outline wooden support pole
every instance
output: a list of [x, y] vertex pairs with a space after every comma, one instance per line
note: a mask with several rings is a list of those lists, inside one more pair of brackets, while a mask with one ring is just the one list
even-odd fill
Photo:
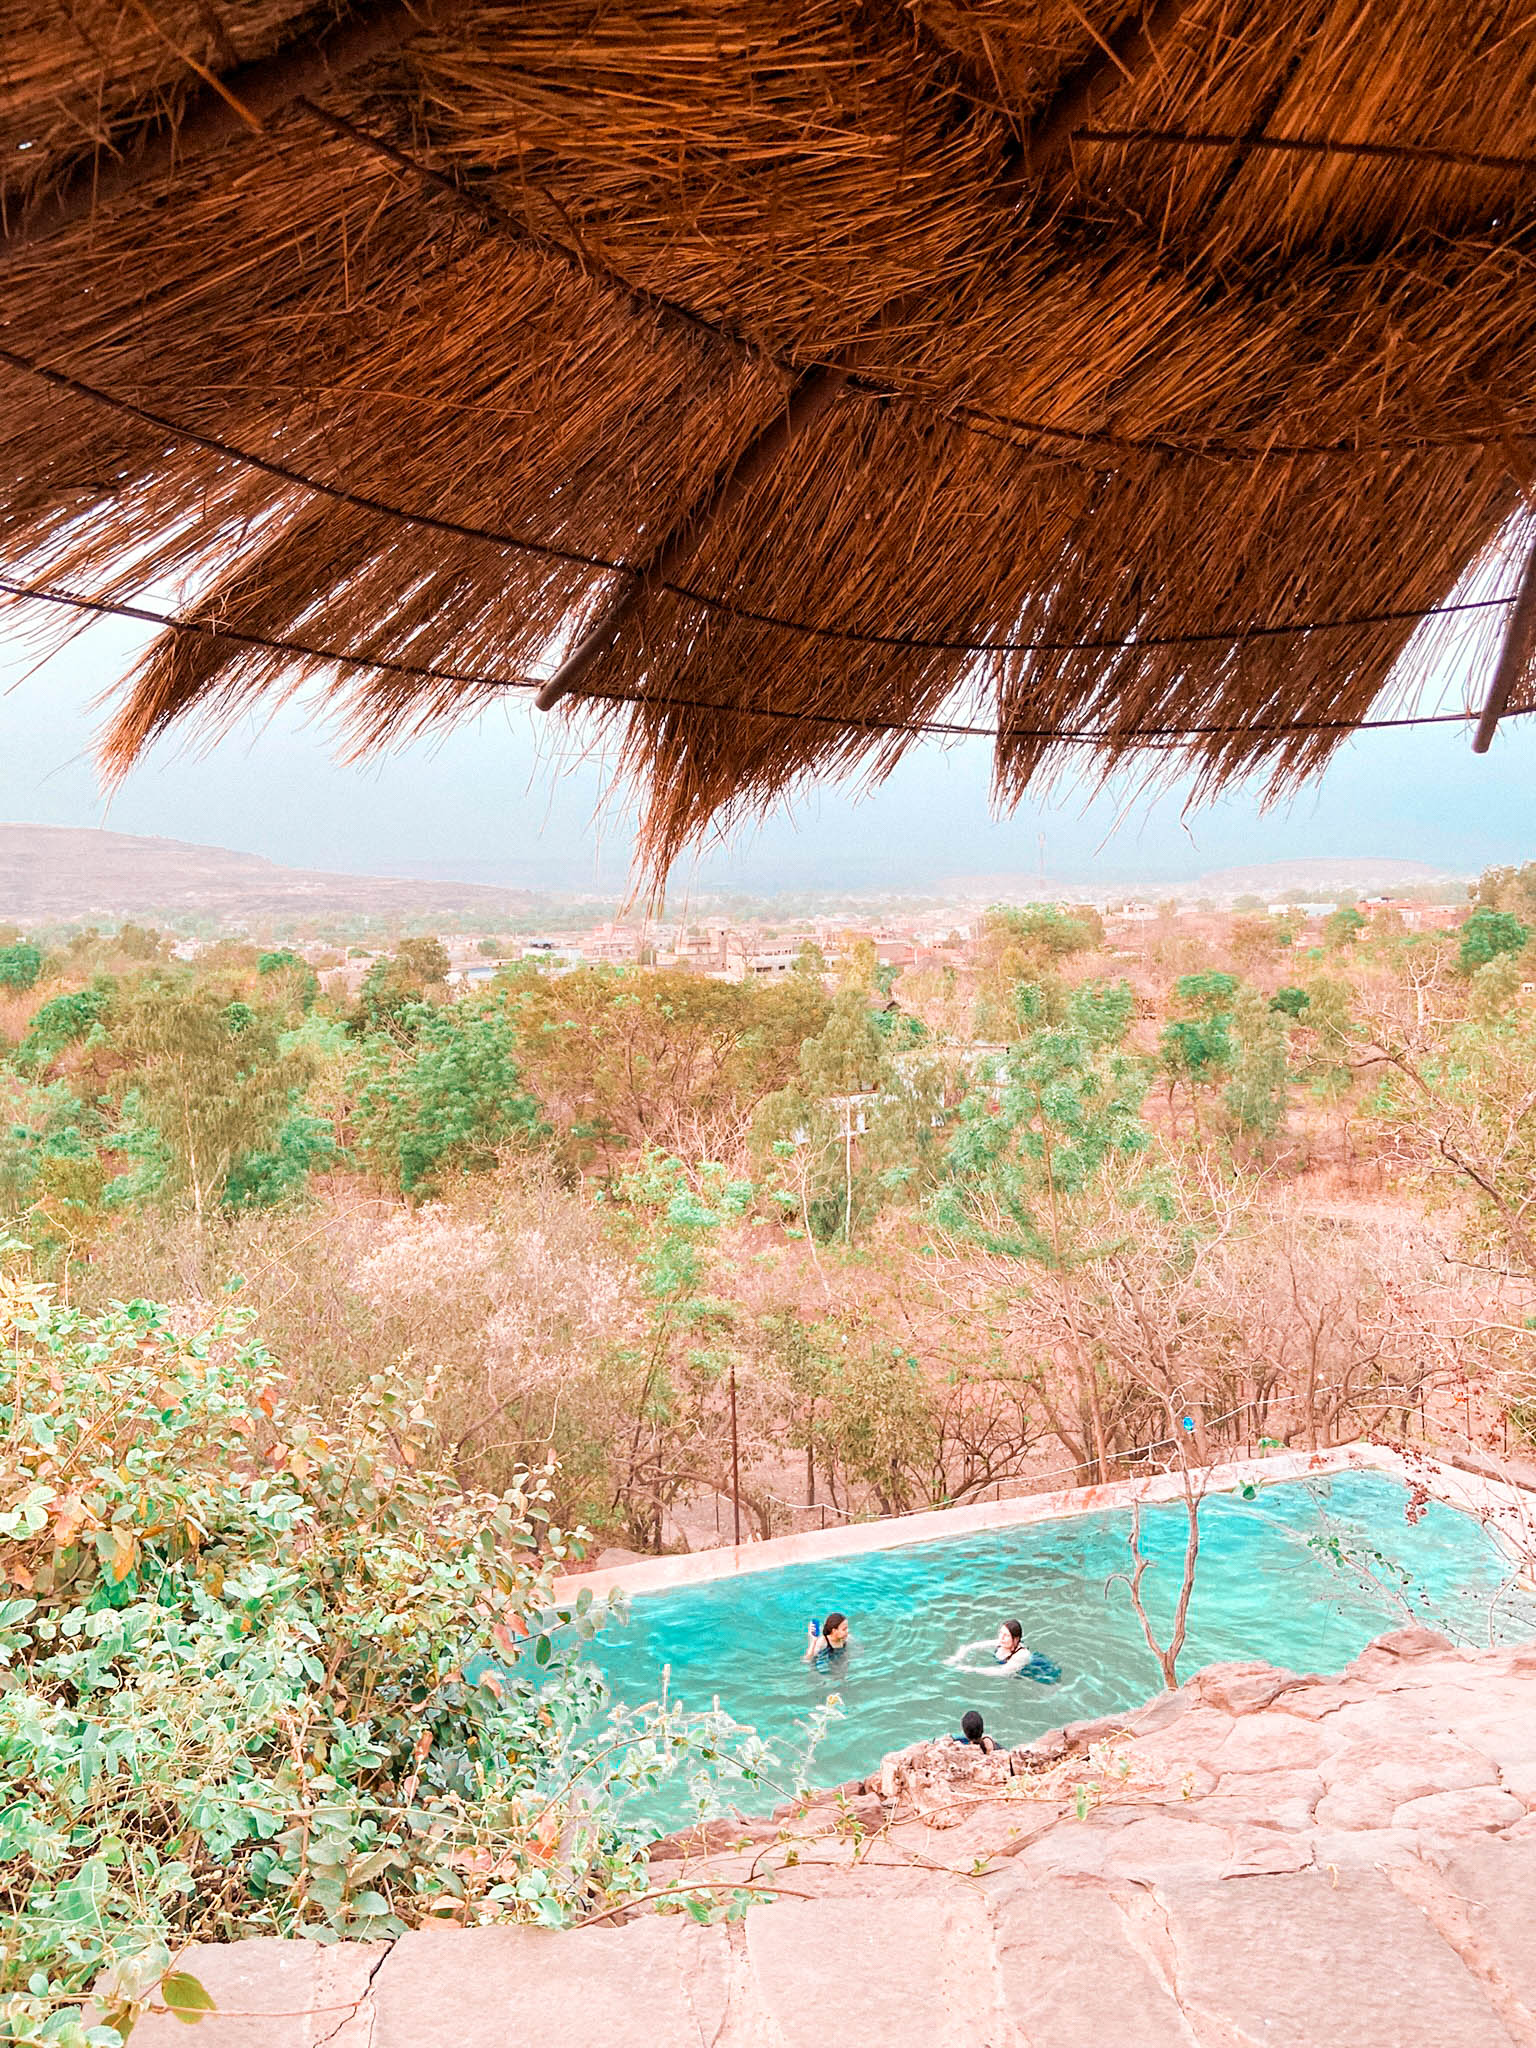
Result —
[[729, 1384], [731, 1447], [731, 1475], [733, 1510], [733, 1542], [739, 1548], [741, 1541], [741, 1515], [739, 1473], [739, 1452], [735, 1355], [732, 1353], [729, 1366]]
[[1528, 670], [1536, 640], [1536, 537], [1528, 547], [1517, 596], [1507, 625], [1495, 673], [1481, 713], [1471, 749], [1477, 754], [1487, 754], [1499, 723], [1510, 704], [1515, 689]]
[[382, 0], [311, 40], [284, 46], [269, 56], [239, 65], [191, 94], [178, 119], [141, 133], [118, 156], [99, 153], [82, 158], [58, 187], [5, 223], [0, 245], [7, 257], [80, 221], [107, 204], [173, 175], [179, 167], [240, 135], [263, 132], [266, 120], [292, 103], [377, 60], [387, 58], [411, 40], [471, 10], [472, 0]]

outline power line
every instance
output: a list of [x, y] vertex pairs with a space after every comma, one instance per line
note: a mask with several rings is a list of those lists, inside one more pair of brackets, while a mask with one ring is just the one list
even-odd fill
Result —
[[[656, 579], [653, 587], [724, 616], [811, 638], [918, 653], [945, 653], [971, 656], [1047, 652], [1091, 652], [1231, 643], [1410, 622], [1510, 604], [1512, 597], [1471, 600], [1430, 607], [1389, 608], [1374, 612], [1267, 624], [1223, 625], [1187, 633], [1069, 640], [959, 640], [822, 623], [744, 605], [725, 596], [669, 579]], [[56, 388], [120, 413], [223, 458], [369, 514], [606, 573], [635, 578], [640, 566], [566, 548], [534, 538], [415, 510], [316, 479], [279, 462], [202, 433], [0, 345], [0, 361]]]
[[[916, 737], [1002, 739], [1095, 747], [1159, 740], [1174, 745], [1194, 738], [1262, 736], [1335, 732], [1346, 735], [1367, 731], [1469, 723], [1478, 715], [1473, 711], [1409, 715], [1378, 719], [1215, 723], [1139, 728], [1134, 731], [1003, 727], [932, 720], [898, 721], [707, 700], [677, 695], [609, 691], [585, 693], [581, 701], [712, 712], [722, 715]], [[0, 591], [19, 601], [37, 601], [92, 614], [126, 617], [170, 632], [225, 640], [303, 659], [457, 684], [484, 691], [536, 691], [545, 679], [496, 675], [404, 661], [259, 634], [207, 620], [184, 619], [135, 604], [0, 578]], [[1536, 705], [1521, 705], [1504, 712], [1505, 719], [1536, 713]]]

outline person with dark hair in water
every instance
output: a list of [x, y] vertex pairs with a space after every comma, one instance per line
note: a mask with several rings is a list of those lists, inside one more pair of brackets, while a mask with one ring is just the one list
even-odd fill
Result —
[[804, 1660], [813, 1664], [817, 1671], [823, 1672], [836, 1668], [846, 1656], [849, 1639], [849, 1627], [847, 1617], [839, 1611], [831, 1611], [819, 1626], [813, 1618], [809, 1624], [809, 1641]]
[[1022, 1623], [1016, 1619], [1003, 1622], [999, 1629], [994, 1656], [1004, 1675], [1014, 1675], [1024, 1671], [1031, 1661], [1031, 1651], [1024, 1641]]
[[983, 1716], [973, 1708], [964, 1714], [961, 1721], [961, 1733], [952, 1739], [956, 1742], [976, 1749], [985, 1754], [994, 1754], [997, 1748], [996, 1742], [985, 1733]]

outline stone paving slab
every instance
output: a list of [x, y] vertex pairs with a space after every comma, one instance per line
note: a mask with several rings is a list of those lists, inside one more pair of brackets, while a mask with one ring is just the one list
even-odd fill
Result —
[[747, 1915], [746, 1954], [761, 2004], [778, 2028], [775, 2047], [816, 2048], [886, 2048], [898, 2041], [944, 2042], [950, 2038], [949, 1935], [946, 1902], [932, 1895], [888, 1900], [867, 1896], [783, 1902]]
[[[373, 1986], [374, 2028], [368, 2048], [579, 2048], [711, 2048], [720, 2038], [727, 2012], [727, 1948], [724, 1928], [701, 1928], [685, 1918], [649, 1916], [623, 1928], [592, 1928], [575, 1935], [521, 1927], [418, 1931], [399, 1939], [377, 1974]], [[226, 2048], [212, 2036], [185, 2044], [185, 2048]]]
[[1212, 1885], [1174, 1882], [1159, 1894], [1174, 1951], [1177, 1991], [1197, 2041], [1265, 2044], [1263, 2048], [1515, 2048], [1515, 2043], [1467, 1966], [1426, 1917], [1378, 1871], [1358, 1870], [1331, 1874], [1316, 1871]]
[[1474, 1958], [1494, 1993], [1502, 1993], [1506, 2017], [1513, 2030], [1524, 2020], [1530, 2040], [1536, 2037], [1536, 1837], [1460, 1843], [1431, 1859], [1442, 1883], [1426, 1889], [1427, 1908]]
[[1049, 1882], [1016, 1886], [999, 1898], [996, 1906], [997, 1944], [1005, 2008], [1021, 2039], [1055, 2048], [1190, 2048], [1190, 2031], [1140, 1929], [1133, 1935], [1133, 1911], [1100, 1886]]
[[178, 1965], [202, 1982], [219, 2009], [192, 2028], [165, 2012], [148, 2012], [132, 2031], [133, 2048], [322, 2048], [366, 2048], [373, 2019], [369, 2001], [372, 1979], [391, 1950], [389, 1943], [320, 1944], [274, 1938], [258, 1938], [233, 1944], [197, 1945], [188, 1950]]

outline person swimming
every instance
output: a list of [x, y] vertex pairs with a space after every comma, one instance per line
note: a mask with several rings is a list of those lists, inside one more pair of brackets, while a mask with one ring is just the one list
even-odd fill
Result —
[[983, 1716], [976, 1710], [971, 1709], [962, 1716], [960, 1733], [951, 1739], [957, 1743], [977, 1749], [986, 1754], [994, 1754], [997, 1749], [997, 1743], [985, 1733]]
[[1024, 1641], [1022, 1625], [1019, 1620], [1006, 1620], [999, 1628], [994, 1654], [995, 1662], [1001, 1667], [1003, 1675], [1014, 1675], [1024, 1671], [1031, 1661], [1031, 1651]]
[[820, 1626], [813, 1618], [809, 1624], [809, 1640], [804, 1660], [813, 1664], [817, 1671], [826, 1671], [840, 1663], [847, 1651], [849, 1639], [849, 1627], [847, 1617], [838, 1610], [828, 1613]]

